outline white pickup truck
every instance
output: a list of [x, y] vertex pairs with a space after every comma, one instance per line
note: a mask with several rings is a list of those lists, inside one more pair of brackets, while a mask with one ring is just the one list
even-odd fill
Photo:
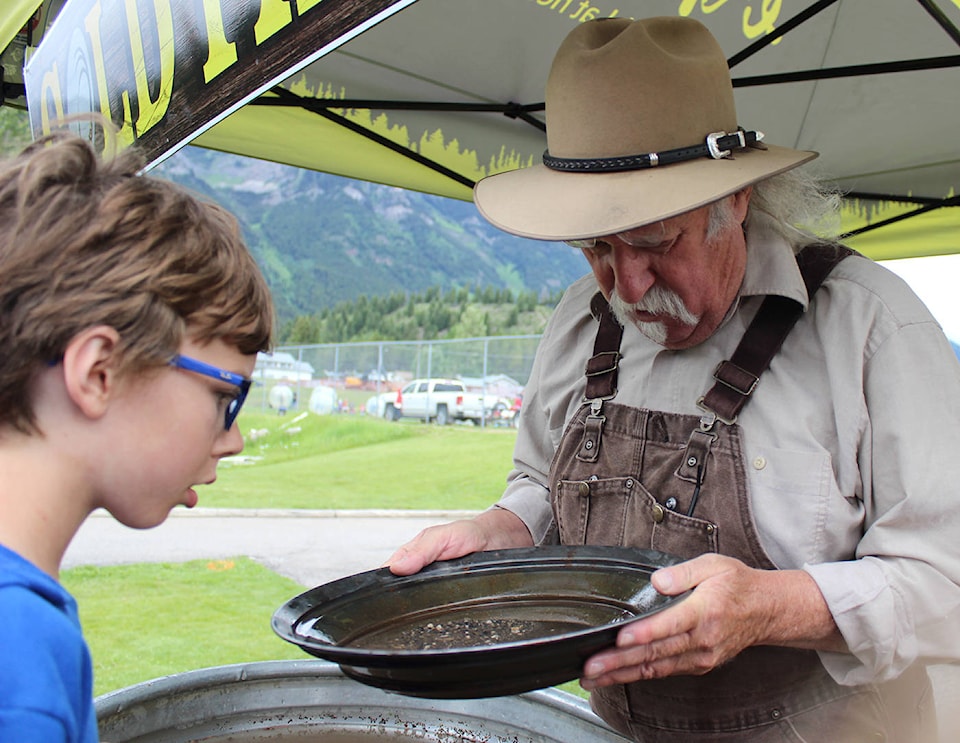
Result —
[[456, 420], [469, 420], [480, 426], [485, 413], [484, 396], [480, 393], [468, 392], [463, 382], [456, 379], [415, 379], [395, 393], [386, 393], [380, 396], [378, 408], [383, 410], [383, 416], [390, 420], [398, 420], [402, 417], [417, 418], [435, 422], [441, 426]]

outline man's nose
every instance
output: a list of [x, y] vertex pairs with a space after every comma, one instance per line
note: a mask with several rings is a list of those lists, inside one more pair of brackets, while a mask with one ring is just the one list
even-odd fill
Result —
[[649, 254], [644, 251], [617, 241], [619, 244], [613, 244], [609, 256], [614, 279], [614, 287], [621, 300], [628, 304], [632, 304], [640, 301], [655, 282], [656, 277], [651, 269], [651, 262]]

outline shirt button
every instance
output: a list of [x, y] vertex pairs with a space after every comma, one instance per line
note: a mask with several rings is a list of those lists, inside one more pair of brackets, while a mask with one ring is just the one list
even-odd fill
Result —
[[590, 491], [590, 487], [588, 483], [584, 481], [581, 481], [578, 486], [579, 495], [584, 496], [589, 495]]
[[665, 516], [665, 510], [662, 505], [657, 504], [652, 507], [652, 515], [654, 522], [658, 523], [662, 522]]
[[674, 497], [669, 497], [664, 504], [668, 509], [673, 510], [677, 509], [677, 499]]
[[764, 469], [767, 463], [766, 459], [762, 456], [757, 456], [753, 461], [753, 466], [756, 470], [760, 470]]

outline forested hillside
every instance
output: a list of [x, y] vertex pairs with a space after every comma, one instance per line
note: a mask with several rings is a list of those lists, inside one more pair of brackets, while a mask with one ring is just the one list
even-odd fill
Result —
[[8, 156], [16, 153], [31, 140], [30, 129], [26, 112], [9, 106], [0, 106], [0, 157]]
[[516, 295], [532, 292], [539, 300], [548, 301], [588, 268], [580, 253], [566, 246], [517, 238], [498, 231], [481, 218], [473, 204], [187, 146], [153, 171], [208, 195], [236, 214], [275, 294], [278, 309], [284, 325], [362, 297], [421, 294], [431, 289], [445, 294], [466, 288], [508, 290]]
[[303, 344], [349, 342], [377, 340], [409, 340], [447, 338], [472, 338], [496, 335], [525, 335], [541, 333], [561, 293], [539, 298], [533, 290], [516, 294], [508, 289], [496, 289], [489, 286], [484, 289], [465, 287], [444, 293], [436, 286], [422, 293], [395, 292], [386, 296], [360, 297], [356, 300], [347, 301], [309, 316], [303, 315], [285, 324], [281, 330], [280, 344]]

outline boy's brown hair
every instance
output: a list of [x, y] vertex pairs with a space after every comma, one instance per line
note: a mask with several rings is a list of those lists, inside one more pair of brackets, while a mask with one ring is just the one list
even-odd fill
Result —
[[236, 219], [218, 205], [203, 200], [171, 182], [137, 173], [143, 163], [132, 149], [108, 160], [100, 159], [87, 140], [61, 131], [37, 141], [14, 158], [0, 164], [0, 428], [11, 426], [26, 433], [36, 430], [30, 387], [37, 369], [60, 359], [70, 339], [85, 328], [100, 324], [114, 327], [120, 335], [122, 372], [134, 372], [167, 364], [178, 351], [188, 325], [192, 337], [201, 343], [221, 339], [248, 355], [270, 348], [274, 318], [268, 286], [243, 241]]

